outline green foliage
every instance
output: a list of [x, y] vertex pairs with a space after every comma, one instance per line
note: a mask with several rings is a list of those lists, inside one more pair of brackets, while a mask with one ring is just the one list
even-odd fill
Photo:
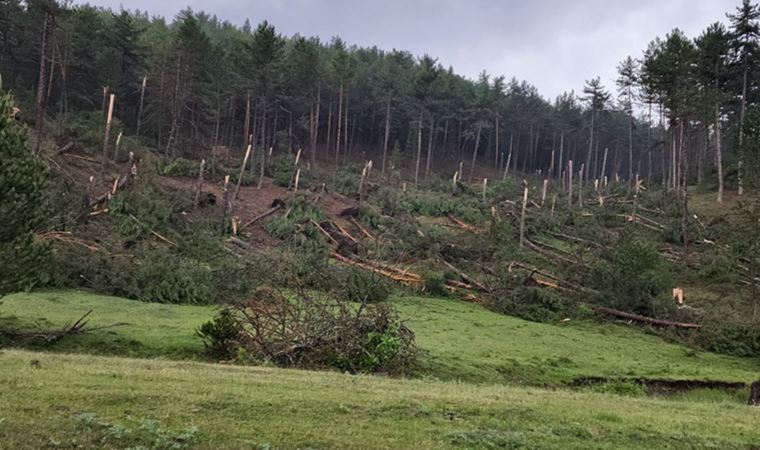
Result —
[[0, 296], [13, 291], [29, 289], [48, 280], [48, 266], [51, 261], [48, 247], [36, 241], [34, 233], [45, 219], [43, 204], [46, 181], [46, 171], [40, 162], [26, 147], [26, 133], [12, 118], [13, 98], [0, 90]]
[[445, 297], [449, 294], [445, 286], [446, 276], [443, 272], [431, 271], [425, 274], [425, 285], [424, 283], [425, 290], [429, 295], [441, 297]]
[[[199, 174], [199, 162], [183, 158], [174, 158], [160, 168], [161, 175], [175, 177], [197, 177]], [[208, 167], [203, 172], [209, 172]]]
[[[157, 420], [143, 420], [134, 426], [126, 426], [119, 423], [104, 419], [93, 413], [79, 413], [73, 417], [78, 426], [96, 435], [99, 439], [100, 446], [115, 446], [134, 449], [148, 448], [158, 450], [179, 450], [193, 446], [199, 439], [199, 433], [197, 428], [193, 427], [185, 431], [177, 432], [163, 428]], [[51, 438], [51, 444], [60, 445], [55, 439]]]
[[550, 290], [534, 287], [519, 287], [506, 292], [500, 291], [497, 295], [492, 306], [499, 312], [535, 322], [549, 322], [556, 321], [564, 310], [564, 306], [556, 293]]
[[198, 336], [204, 341], [205, 354], [211, 358], [219, 360], [225, 360], [234, 355], [236, 347], [235, 342], [238, 332], [233, 310], [228, 309], [223, 309], [216, 314], [213, 320], [204, 323], [197, 331]]
[[624, 232], [620, 237], [608, 256], [609, 260], [600, 262], [595, 269], [591, 281], [596, 288], [601, 292], [600, 302], [618, 308], [646, 315], [657, 315], [662, 312], [662, 305], [657, 301], [659, 296], [667, 291], [672, 285], [672, 275], [668, 265], [657, 252], [656, 248], [652, 244], [630, 234]]
[[377, 303], [387, 301], [391, 290], [387, 282], [377, 273], [355, 268], [347, 269], [347, 274], [344, 281], [341, 284], [341, 297], [352, 302], [367, 303]]
[[211, 304], [214, 300], [214, 290], [212, 274], [210, 267], [197, 261], [179, 257], [163, 251], [153, 251], [144, 256], [133, 277], [126, 293], [128, 297], [162, 303]]
[[708, 324], [702, 329], [697, 337], [697, 340], [700, 346], [710, 351], [738, 356], [755, 357], [760, 357], [760, 330], [756, 323], [720, 323], [714, 322]]

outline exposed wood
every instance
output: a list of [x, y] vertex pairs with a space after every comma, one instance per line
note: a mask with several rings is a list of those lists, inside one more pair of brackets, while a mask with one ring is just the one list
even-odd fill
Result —
[[135, 222], [144, 227], [152, 234], [156, 237], [165, 242], [168, 243], [173, 246], [177, 247], [178, 245], [174, 242], [163, 236], [154, 230], [153, 230], [149, 228], [142, 222], [133, 215], [129, 213], [129, 217], [132, 218]]
[[240, 189], [245, 171], [250, 154], [251, 153], [252, 145], [248, 144], [244, 157], [240, 170], [238, 179], [233, 197], [233, 201], [238, 199]]
[[475, 226], [468, 224], [452, 215], [448, 215], [447, 218], [459, 228], [463, 230], [477, 234], [481, 234], [483, 230]]
[[366, 237], [370, 239], [374, 239], [374, 238], [371, 233], [362, 226], [355, 218], [349, 216], [348, 221], [350, 222]]
[[196, 208], [199, 204], [202, 189], [204, 182], [205, 160], [206, 159], [202, 159], [200, 163], [198, 179], [197, 186], [194, 198], [194, 205]]
[[464, 280], [468, 283], [474, 286], [479, 290], [483, 292], [491, 292], [491, 290], [483, 284], [476, 280], [475, 278], [468, 275], [459, 269], [457, 268], [447, 261], [442, 259], [442, 263], [450, 270], [456, 273]]
[[658, 319], [626, 312], [592, 304], [586, 303], [585, 305], [596, 312], [616, 317], [657, 326], [664, 326], [687, 329], [698, 329], [702, 328], [702, 325], [693, 323], [685, 323], [667, 320]]
[[244, 224], [238, 228], [239, 233], [244, 229], [253, 224], [269, 216], [270, 216], [284, 207], [284, 203], [278, 202], [268, 210], [260, 214]]
[[523, 198], [522, 203], [520, 219], [520, 230], [519, 245], [521, 248], [524, 246], [525, 238], [525, 217], [528, 198], [528, 194], [529, 190], [526, 181], [524, 188]]

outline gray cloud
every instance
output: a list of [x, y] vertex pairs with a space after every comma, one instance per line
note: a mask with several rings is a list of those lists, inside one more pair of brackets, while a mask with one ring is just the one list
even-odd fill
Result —
[[725, 20], [725, 13], [733, 10], [739, 2], [726, 0], [639, 0], [635, 2], [595, 0], [573, 1], [551, 0], [517, 1], [477, 0], [392, 0], [376, 1], [326, 0], [224, 0], [211, 2], [199, 0], [127, 0], [89, 0], [91, 4], [118, 9], [122, 4], [129, 9], [138, 9], [170, 18], [187, 5], [239, 25], [248, 17], [253, 25], [266, 19], [285, 35], [300, 34], [327, 40], [338, 35], [351, 44], [408, 50], [415, 55], [430, 54], [445, 66], [453, 65], [455, 72], [474, 78], [482, 69], [491, 74], [524, 79], [536, 85], [544, 96], [551, 98], [566, 90], [580, 90], [585, 80], [599, 75], [612, 91], [618, 62], [628, 55], [638, 57], [649, 41], [678, 27], [694, 38], [710, 23]]

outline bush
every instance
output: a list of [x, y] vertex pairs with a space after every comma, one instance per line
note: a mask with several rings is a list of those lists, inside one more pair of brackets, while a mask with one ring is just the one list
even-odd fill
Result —
[[209, 357], [220, 360], [225, 360], [234, 357], [236, 352], [236, 340], [238, 332], [233, 310], [228, 309], [222, 309], [214, 318], [214, 319], [203, 324], [197, 331], [198, 336], [204, 341], [205, 353]]
[[670, 267], [658, 253], [654, 245], [639, 239], [628, 233], [623, 233], [608, 255], [608, 261], [603, 261], [594, 269], [592, 283], [601, 294], [599, 301], [614, 307], [645, 315], [658, 315], [664, 305], [657, 302], [657, 298], [671, 287], [673, 283]]
[[438, 297], [443, 297], [448, 296], [449, 292], [446, 288], [446, 283], [445, 285], [446, 278], [444, 273], [438, 272], [428, 272], [425, 276], [425, 291], [430, 295]]
[[351, 268], [341, 285], [341, 297], [349, 301], [363, 303], [377, 303], [387, 301], [390, 294], [390, 288], [386, 281], [377, 273], [359, 269]]
[[214, 300], [214, 288], [212, 275], [210, 267], [195, 260], [184, 258], [162, 251], [153, 251], [144, 256], [133, 277], [132, 281], [126, 296], [154, 302], [168, 303], [211, 304]]
[[548, 322], [557, 320], [559, 316], [564, 310], [564, 306], [555, 292], [546, 289], [534, 287], [520, 287], [510, 291], [497, 293], [493, 306], [499, 312], [535, 322]]
[[240, 315], [237, 325], [239, 331], [238, 341], [248, 356], [256, 360], [267, 361], [283, 366], [310, 368], [332, 367], [352, 373], [391, 372], [403, 372], [413, 364], [415, 351], [414, 334], [400, 322], [394, 310], [385, 303], [356, 305], [343, 300], [334, 300], [322, 295], [307, 295], [304, 290], [298, 289], [287, 297], [274, 290], [261, 291], [254, 297], [238, 308]]

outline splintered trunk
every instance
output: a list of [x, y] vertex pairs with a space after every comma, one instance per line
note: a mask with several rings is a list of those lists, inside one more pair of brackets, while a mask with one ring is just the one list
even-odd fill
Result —
[[109, 102], [104, 134], [101, 174], [103, 177], [105, 174], [105, 167], [107, 159], [108, 146], [110, 138], [110, 134], [112, 122], [113, 111], [115, 99], [115, 94], [110, 94]]
[[522, 203], [520, 221], [520, 237], [519, 246], [522, 248], [524, 245], [525, 238], [524, 234], [525, 230], [525, 216], [527, 205], [529, 189], [528, 189], [527, 182], [524, 187]]
[[242, 183], [243, 178], [250, 154], [251, 153], [252, 145], [248, 144], [247, 148], [240, 170], [233, 198], [233, 200], [237, 200], [239, 198], [239, 194]]
[[417, 187], [419, 174], [420, 164], [421, 158], [422, 136], [422, 112], [420, 112], [418, 123], [417, 148], [417, 152], [415, 170], [414, 182], [415, 188]]
[[36, 98], [36, 120], [37, 138], [34, 153], [39, 153], [41, 144], [44, 137], [44, 123], [46, 112], [46, 88], [47, 68], [48, 38], [53, 19], [52, 15], [46, 11], [41, 32], [40, 55], [40, 59]]
[[142, 115], [144, 104], [145, 93], [147, 82], [147, 74], [143, 78], [141, 87], [139, 104], [138, 109], [137, 118], [136, 129], [135, 133], [137, 138], [139, 138], [140, 134]]
[[513, 148], [513, 139], [514, 135], [513, 132], [510, 132], [510, 139], [508, 155], [504, 169], [503, 175], [502, 179], [506, 179], [508, 175], [509, 171], [510, 164], [512, 156]]
[[386, 165], [388, 153], [389, 140], [390, 136], [391, 116], [391, 98], [389, 97], [387, 101], [386, 108], [385, 127], [383, 149], [383, 154], [381, 170], [381, 174], [385, 176]]
[[608, 154], [608, 149], [609, 148], [605, 147], [600, 175], [599, 174], [599, 179], [603, 181], [605, 179], [606, 175], [606, 170]]
[[476, 136], [475, 145], [473, 151], [470, 171], [469, 178], [469, 182], [473, 181], [474, 172], [480, 140], [482, 129], [482, 122], [479, 122], [477, 131]]
[[336, 171], [340, 161], [340, 145], [341, 135], [343, 107], [343, 83], [341, 82], [339, 89], [339, 99], [337, 121], [336, 131], [337, 129], [335, 152], [335, 159]]
[[425, 175], [426, 180], [429, 175], [431, 170], [433, 145], [435, 129], [435, 123], [433, 118], [431, 115], [430, 129], [429, 127], [428, 145], [426, 162]]
[[722, 156], [721, 133], [720, 108], [718, 104], [716, 104], [715, 109], [715, 162], [717, 170], [718, 184], [718, 194], [717, 199], [718, 203], [722, 203], [723, 199], [724, 184], [723, 171]]
[[685, 154], [685, 149], [683, 141], [684, 127], [683, 119], [681, 120], [679, 129], [680, 139], [679, 149], [680, 157], [680, 175], [681, 177], [680, 182], [682, 186], [682, 230], [683, 246], [687, 248], [689, 243], [688, 236], [688, 191], [687, 187], [688, 177], [688, 159]]

